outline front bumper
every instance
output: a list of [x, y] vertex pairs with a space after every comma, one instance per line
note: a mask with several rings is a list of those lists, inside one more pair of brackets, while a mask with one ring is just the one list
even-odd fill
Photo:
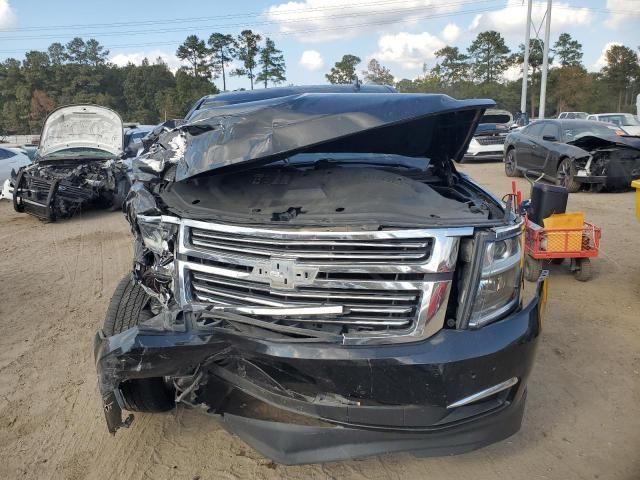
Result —
[[485, 145], [477, 144], [470, 144], [468, 149], [464, 156], [465, 161], [466, 160], [476, 159], [481, 160], [502, 160], [504, 156], [504, 145], [502, 144]]
[[[95, 353], [100, 386], [108, 428], [113, 434], [120, 426], [129, 426], [132, 416], [123, 421], [121, 409], [124, 404], [119, 389], [120, 383], [131, 379], [151, 377], [195, 378], [196, 371], [201, 383], [192, 388], [196, 404], [204, 404], [225, 426], [261, 453], [280, 463], [293, 464], [336, 460], [401, 451], [412, 451], [424, 455], [442, 455], [466, 452], [506, 438], [519, 430], [524, 407], [527, 381], [533, 363], [540, 326], [541, 309], [539, 294], [529, 305], [505, 319], [477, 330], [443, 330], [425, 341], [409, 344], [368, 347], [284, 342], [267, 342], [221, 332], [185, 331], [159, 332], [141, 325], [109, 338], [96, 336]], [[509, 379], [518, 379], [515, 385], [474, 402], [455, 407], [463, 400]], [[252, 399], [259, 405], [254, 409], [243, 407], [248, 402], [234, 401], [234, 394]], [[265, 411], [276, 411], [278, 415], [263, 415]], [[544, 291], [542, 281], [537, 292]]]

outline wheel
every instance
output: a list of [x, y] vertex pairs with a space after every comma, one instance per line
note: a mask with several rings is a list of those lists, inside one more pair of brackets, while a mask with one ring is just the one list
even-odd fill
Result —
[[527, 255], [526, 255], [525, 259], [524, 268], [524, 276], [527, 281], [533, 282], [537, 281], [540, 275], [540, 271], [542, 270], [542, 262]]
[[592, 272], [592, 266], [589, 258], [585, 258], [576, 260], [577, 266], [575, 273], [576, 279], [580, 281], [585, 282], [591, 280], [593, 275]]
[[567, 158], [563, 158], [558, 167], [557, 173], [557, 177], [560, 182], [560, 185], [564, 186], [568, 191], [570, 193], [574, 193], [580, 191], [581, 184], [575, 181], [575, 176], [576, 174], [575, 167], [571, 159]]
[[552, 259], [551, 262], [552, 264], [559, 265], [563, 263], [564, 259], [562, 258], [554, 258], [556, 259]]
[[[103, 331], [106, 336], [113, 336], [137, 325], [153, 316], [148, 306], [149, 296], [128, 274], [118, 285], [110, 301], [103, 327]], [[170, 410], [175, 407], [174, 394], [173, 389], [166, 385], [162, 376], [124, 381], [119, 386], [125, 402], [125, 408], [130, 411], [147, 412], [162, 412]]]
[[506, 177], [521, 177], [522, 173], [517, 169], [517, 163], [515, 153], [515, 148], [510, 148], [506, 153], [504, 163]]

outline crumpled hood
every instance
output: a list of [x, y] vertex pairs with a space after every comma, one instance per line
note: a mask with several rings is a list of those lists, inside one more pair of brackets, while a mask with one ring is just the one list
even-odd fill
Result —
[[178, 162], [175, 179], [178, 181], [224, 167], [256, 165], [270, 163], [303, 152], [342, 153], [383, 153], [428, 158], [441, 161], [458, 160], [463, 156], [479, 120], [485, 109], [494, 105], [493, 100], [456, 100], [445, 95], [384, 93], [351, 93], [329, 94], [306, 93], [295, 95], [211, 108], [204, 111], [179, 128], [180, 140], [170, 133], [160, 149], [152, 149], [142, 161], [167, 160]]
[[38, 152], [38, 157], [44, 157], [52, 153], [71, 148], [94, 148], [106, 151], [116, 156], [121, 154], [123, 149], [123, 129], [121, 117], [113, 110], [103, 107], [92, 105], [75, 105], [58, 108], [47, 117], [42, 132]]
[[588, 151], [599, 148], [624, 147], [636, 149], [640, 151], [640, 138], [629, 136], [620, 136], [613, 134], [609, 136], [587, 135], [566, 143]]

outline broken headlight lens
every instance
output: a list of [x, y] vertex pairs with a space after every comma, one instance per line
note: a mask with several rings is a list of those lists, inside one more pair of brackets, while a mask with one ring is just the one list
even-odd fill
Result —
[[137, 225], [144, 245], [150, 250], [158, 255], [162, 255], [167, 252], [172, 252], [173, 248], [173, 244], [177, 231], [177, 225], [170, 223], [162, 222], [159, 217], [149, 217], [142, 219], [140, 215], [137, 220]]
[[512, 310], [519, 302], [522, 277], [521, 262], [522, 258], [521, 239], [521, 230], [519, 225], [513, 236], [485, 242], [482, 251], [481, 271], [468, 323], [470, 328], [478, 328], [499, 318]]

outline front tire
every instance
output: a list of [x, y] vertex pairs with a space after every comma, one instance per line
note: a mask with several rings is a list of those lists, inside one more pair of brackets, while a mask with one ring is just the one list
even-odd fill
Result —
[[506, 153], [505, 157], [504, 162], [505, 173], [507, 177], [521, 177], [522, 173], [518, 170], [516, 158], [515, 153], [515, 148], [510, 148]]
[[585, 282], [591, 280], [593, 276], [592, 270], [592, 266], [589, 258], [583, 258], [577, 260], [577, 268], [575, 272], [576, 279], [582, 282]]
[[560, 182], [560, 185], [564, 186], [568, 191], [570, 193], [575, 193], [580, 190], [581, 184], [575, 180], [576, 172], [575, 167], [571, 159], [567, 158], [563, 158], [558, 167], [557, 173], [557, 177]]
[[[133, 279], [131, 275], [127, 275], [118, 285], [111, 299], [104, 322], [103, 331], [106, 336], [112, 336], [129, 329], [154, 316], [149, 309], [149, 297], [144, 291]], [[120, 384], [120, 390], [124, 399], [126, 410], [140, 412], [163, 412], [173, 409], [175, 405], [173, 389], [167, 385], [162, 377], [152, 377], [125, 381]]]
[[527, 281], [532, 282], [536, 282], [539, 278], [542, 267], [542, 263], [541, 261], [530, 256], [526, 254], [524, 265], [524, 276]]

